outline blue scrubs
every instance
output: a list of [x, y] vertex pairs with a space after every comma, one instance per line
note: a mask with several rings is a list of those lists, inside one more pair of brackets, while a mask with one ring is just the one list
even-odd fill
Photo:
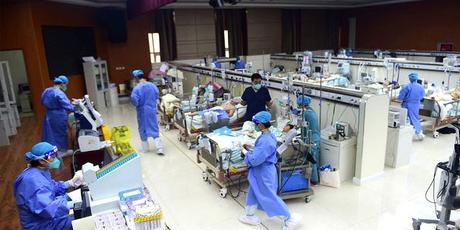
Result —
[[73, 218], [69, 216], [69, 209], [67, 206], [68, 197], [66, 193], [67, 188], [63, 182], [58, 182], [51, 179], [50, 171], [32, 167], [30, 167], [21, 173], [16, 179], [14, 183], [14, 193], [19, 214], [21, 226], [25, 230], [41, 230], [56, 229], [63, 230], [72, 229], [71, 223]]
[[156, 85], [150, 82], [144, 82], [146, 83], [141, 83], [135, 87], [131, 95], [131, 100], [132, 104], [136, 107], [137, 112], [138, 126], [140, 137], [142, 141], [147, 141], [148, 137], [153, 137], [154, 139], [159, 137], [159, 129], [157, 119], [157, 101], [159, 98], [159, 91]]
[[68, 149], [68, 137], [67, 116], [67, 112], [71, 112], [75, 109], [63, 91], [57, 88], [51, 87], [46, 89], [43, 93], [41, 97], [41, 102], [44, 107], [46, 107], [46, 112], [43, 124], [42, 131], [42, 141], [47, 142], [58, 147], [59, 150], [64, 151]]
[[215, 62], [211, 62], [214, 64], [215, 68], [221, 68], [221, 63], [218, 61], [213, 61]]
[[281, 216], [290, 218], [290, 214], [286, 204], [281, 199], [277, 194], [278, 186], [278, 182], [277, 171], [275, 165], [277, 161], [276, 152], [276, 146], [277, 142], [275, 137], [269, 131], [268, 133], [264, 133], [256, 140], [254, 149], [246, 154], [244, 161], [249, 166], [248, 174], [249, 188], [246, 200], [246, 206], [256, 206], [261, 210], [267, 213], [268, 217]]
[[311, 140], [313, 144], [313, 146], [311, 149], [311, 153], [314, 159], [317, 163], [312, 165], [312, 169], [311, 182], [315, 184], [319, 182], [319, 166], [320, 134], [318, 118], [318, 117], [315, 111], [309, 107], [304, 111], [304, 120], [309, 123], [309, 128], [311, 131]]
[[257, 113], [262, 111], [266, 111], [266, 103], [270, 101], [271, 101], [271, 97], [267, 88], [266, 87], [262, 87], [256, 92], [252, 86], [246, 88], [241, 98], [247, 103], [247, 108], [246, 113], [244, 119], [244, 121], [251, 121], [253, 116]]
[[419, 84], [414, 82], [403, 87], [399, 93], [398, 100], [402, 101], [402, 107], [407, 109], [409, 118], [411, 125], [415, 128], [416, 134], [420, 134], [422, 131], [421, 124], [419, 120], [419, 115], [420, 103], [424, 96], [424, 91], [423, 87]]
[[235, 62], [235, 69], [245, 69], [246, 65], [246, 62], [242, 60], [239, 60]]

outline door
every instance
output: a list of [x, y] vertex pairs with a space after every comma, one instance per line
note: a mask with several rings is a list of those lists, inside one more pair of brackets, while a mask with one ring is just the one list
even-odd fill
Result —
[[8, 95], [8, 91], [6, 81], [6, 72], [4, 69], [4, 63], [8, 63], [6, 62], [0, 62], [0, 91], [1, 89], [0, 98], [0, 106], [2, 107], [6, 107], [6, 106], [9, 102]]
[[106, 90], [109, 88], [109, 84], [107, 70], [107, 66], [106, 62], [101, 62], [100, 66], [100, 70], [103, 83], [103, 89]]
[[8, 62], [4, 61], [5, 62], [1, 62], [2, 67], [3, 75], [5, 79], [5, 84], [8, 96], [8, 100], [10, 101], [10, 104], [16, 104], [16, 100], [15, 95], [14, 88], [12, 80]]
[[0, 63], [0, 81], [1, 89], [2, 93], [1, 94], [0, 109], [8, 119], [9, 129], [9, 135], [14, 135], [17, 133], [16, 128], [17, 127], [15, 110], [13, 108], [10, 101], [9, 88], [7, 82], [7, 78], [12, 79], [7, 76], [8, 72], [8, 62], [4, 61], [3, 61], [1, 62]]

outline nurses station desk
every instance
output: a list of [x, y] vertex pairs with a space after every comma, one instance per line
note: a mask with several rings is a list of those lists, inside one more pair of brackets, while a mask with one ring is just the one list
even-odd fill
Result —
[[90, 163], [83, 164], [82, 170], [85, 184], [82, 188], [69, 193], [69, 197], [76, 203], [71, 211], [75, 218], [72, 222], [73, 230], [94, 229], [147, 229], [160, 230], [165, 229], [165, 225], [161, 208], [158, 203], [154, 200], [147, 188], [143, 185], [140, 157], [138, 153], [133, 153], [122, 156], [109, 164], [101, 168], [97, 165]]

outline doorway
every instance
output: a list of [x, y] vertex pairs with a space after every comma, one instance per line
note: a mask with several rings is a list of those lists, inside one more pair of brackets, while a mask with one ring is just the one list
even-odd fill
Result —
[[7, 62], [7, 68], [9, 69], [9, 73], [11, 77], [11, 83], [7, 85], [13, 88], [7, 90], [11, 90], [14, 95], [10, 95], [10, 100], [15, 100], [17, 108], [21, 117], [29, 116], [33, 116], [33, 108], [30, 89], [28, 82], [26, 67], [23, 52], [22, 50], [5, 50], [0, 52], [0, 62]]

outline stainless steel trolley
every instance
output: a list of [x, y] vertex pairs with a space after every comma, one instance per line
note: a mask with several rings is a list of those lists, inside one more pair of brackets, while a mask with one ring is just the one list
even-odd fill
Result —
[[[310, 164], [307, 159], [307, 154], [310, 150], [310, 146], [307, 144], [298, 143], [294, 143], [289, 145], [288, 149], [284, 152], [282, 157], [279, 157], [279, 162], [277, 163], [278, 179], [278, 194], [283, 200], [290, 199], [299, 198], [303, 198], [306, 203], [308, 203], [311, 201], [311, 197], [314, 193], [311, 187], [310, 179], [307, 172]], [[305, 188], [288, 191], [284, 192], [282, 187], [286, 184], [286, 180], [284, 183], [282, 177], [284, 173], [292, 173], [299, 170], [302, 172], [305, 177], [307, 181], [307, 187]], [[290, 178], [286, 179], [289, 180]]]

